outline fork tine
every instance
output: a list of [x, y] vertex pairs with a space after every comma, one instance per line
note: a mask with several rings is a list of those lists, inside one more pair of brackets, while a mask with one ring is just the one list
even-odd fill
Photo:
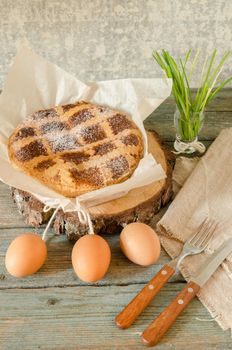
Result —
[[214, 223], [213, 228], [211, 225], [211, 229], [208, 232], [208, 233], [201, 243], [201, 246], [204, 246], [204, 250], [205, 249], [212, 237], [218, 226], [217, 223]]
[[197, 232], [192, 236], [188, 242], [188, 243], [193, 244], [197, 244], [198, 240], [205, 236], [207, 234], [208, 222], [208, 218], [205, 218], [199, 226]]
[[207, 221], [205, 225], [204, 226], [200, 232], [199, 230], [199, 234], [195, 242], [194, 241], [195, 245], [201, 245], [204, 240], [208, 235], [211, 231], [214, 224], [212, 221]]
[[216, 222], [212, 220], [204, 220], [203, 223], [204, 224], [199, 227], [201, 227], [194, 236], [192, 241], [190, 243], [191, 245], [199, 248], [203, 250], [206, 248], [209, 242], [217, 227], [218, 226]]

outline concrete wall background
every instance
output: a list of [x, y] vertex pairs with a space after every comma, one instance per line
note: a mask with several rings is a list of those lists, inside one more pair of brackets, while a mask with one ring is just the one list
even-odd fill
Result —
[[[129, 77], [150, 77], [161, 76], [161, 71], [151, 57], [152, 49], [169, 49], [176, 57], [185, 54], [188, 48], [196, 49], [200, 48], [202, 52], [197, 74], [194, 75], [193, 86], [197, 85], [197, 79], [204, 57], [216, 47], [219, 53], [219, 57], [232, 46], [232, 0], [143, 0], [48, 0], [0, 0], [0, 88], [10, 64], [23, 37], [27, 37], [35, 51], [79, 78], [87, 81]], [[232, 72], [232, 56], [226, 65], [224, 76]]]

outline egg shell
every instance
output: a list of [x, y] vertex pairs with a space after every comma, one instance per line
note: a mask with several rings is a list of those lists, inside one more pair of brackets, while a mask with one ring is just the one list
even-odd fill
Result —
[[7, 250], [5, 258], [5, 265], [7, 270], [12, 276], [19, 277], [24, 277], [32, 274], [36, 272], [41, 268], [45, 261], [47, 256], [47, 248], [45, 243], [39, 235], [34, 233], [26, 233], [19, 236], [13, 240]]
[[131, 223], [126, 226], [122, 231], [120, 235], [120, 246], [123, 252], [127, 258], [136, 264], [143, 266], [147, 266], [152, 264], [156, 262], [160, 255], [160, 243], [159, 238], [155, 231], [149, 226], [143, 223]]
[[103, 277], [106, 273], [109, 267], [111, 257], [111, 253], [110, 248], [107, 242], [100, 236], [94, 234], [90, 234], [82, 237], [76, 242], [73, 248], [72, 253], [72, 264], [75, 272], [80, 279], [85, 282], [95, 282]]

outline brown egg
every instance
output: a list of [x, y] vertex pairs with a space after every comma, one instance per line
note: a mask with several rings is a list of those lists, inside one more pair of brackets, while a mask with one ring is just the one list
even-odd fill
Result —
[[102, 237], [95, 234], [90, 234], [82, 237], [76, 242], [73, 248], [72, 253], [72, 264], [75, 272], [79, 278], [85, 282], [95, 282], [103, 277], [106, 273], [109, 267], [111, 257], [111, 253], [110, 248], [108, 244]]
[[32, 274], [36, 272], [41, 268], [44, 263], [46, 259], [47, 253], [47, 248], [45, 243], [39, 235], [34, 233], [26, 233], [19, 236], [13, 240], [7, 250], [5, 258], [5, 264], [6, 268], [11, 275], [17, 277], [24, 277]]
[[136, 264], [140, 265], [145, 266], [151, 265], [157, 261], [160, 255], [160, 243], [159, 238], [155, 231], [149, 226], [145, 224], [137, 222], [139, 223], [132, 223], [127, 225], [122, 231], [120, 235], [120, 246], [123, 252], [127, 258]]

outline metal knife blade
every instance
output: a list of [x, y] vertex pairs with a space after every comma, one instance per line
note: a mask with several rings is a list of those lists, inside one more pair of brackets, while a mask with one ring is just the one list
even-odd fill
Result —
[[196, 275], [191, 278], [191, 281], [195, 282], [197, 284], [201, 287], [202, 287], [216, 270], [224, 260], [232, 251], [232, 238], [222, 244], [210, 257], [203, 268], [201, 267], [196, 273]]

